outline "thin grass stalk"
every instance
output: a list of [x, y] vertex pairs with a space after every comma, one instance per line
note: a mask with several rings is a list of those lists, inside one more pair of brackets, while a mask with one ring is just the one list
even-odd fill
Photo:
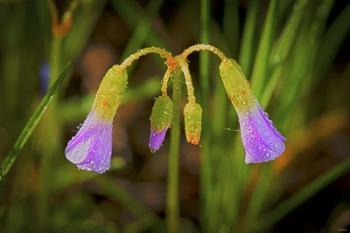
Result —
[[239, 64], [241, 65], [243, 72], [247, 75], [245, 76], [250, 77], [251, 69], [253, 62], [253, 58], [255, 55], [253, 52], [255, 48], [255, 42], [257, 27], [257, 22], [259, 14], [259, 5], [260, 1], [258, 0], [250, 0], [247, 15], [244, 26], [242, 39], [241, 40], [241, 47], [239, 57]]
[[[113, 7], [118, 13], [121, 17], [128, 25], [132, 30], [137, 27], [138, 24], [146, 19], [147, 16], [143, 14], [143, 9], [141, 9], [140, 5], [139, 7], [135, 1], [113, 0], [111, 0], [111, 1]], [[149, 46], [158, 46], [163, 48], [167, 48], [168, 47], [164, 40], [161, 38], [155, 33], [151, 33], [147, 36], [146, 40], [146, 44]], [[139, 17], [134, 17], [137, 15]]]
[[262, 94], [261, 101], [262, 106], [266, 107], [271, 99], [274, 92], [278, 83], [278, 81], [281, 77], [285, 62], [289, 55], [300, 30], [303, 17], [307, 8], [307, 4], [309, 0], [299, 0], [294, 6], [291, 14], [285, 26], [284, 27], [281, 35], [277, 41], [274, 47], [270, 57], [270, 62], [272, 71], [270, 76], [268, 79]]
[[261, 221], [258, 224], [254, 225], [254, 232], [263, 232], [267, 230], [290, 212], [328, 185], [333, 182], [340, 177], [350, 170], [350, 160], [348, 159], [338, 164], [333, 168], [322, 175], [318, 177], [313, 181], [302, 189], [291, 196], [276, 207]]
[[256, 57], [255, 60], [251, 80], [252, 87], [257, 98], [260, 99], [264, 85], [264, 82], [269, 71], [269, 60], [273, 42], [274, 38], [275, 31], [277, 23], [278, 13], [278, 7], [279, 5], [277, 0], [271, 0], [269, 6], [262, 33], [260, 39]]
[[[210, 140], [208, 131], [210, 130], [208, 127], [208, 108], [209, 84], [209, 54], [205, 52], [200, 53], [199, 62], [200, 90], [200, 99], [201, 105], [203, 109], [203, 125], [201, 142], [200, 153], [201, 157], [200, 174], [200, 214], [201, 212], [200, 221], [201, 227], [204, 232], [209, 232], [211, 224], [210, 213], [212, 203], [210, 199], [212, 189], [211, 178], [212, 177], [211, 170], [211, 165], [209, 151], [209, 146]], [[201, 0], [200, 13], [200, 43], [209, 43], [209, 25], [210, 21], [209, 17], [210, 9], [210, 4], [209, 0]]]
[[[272, 45], [274, 38], [275, 30], [277, 23], [279, 6], [278, 1], [271, 0], [269, 6], [264, 26], [260, 40], [257, 55], [254, 63], [254, 67], [251, 81], [253, 90], [257, 97], [257, 99], [261, 97], [265, 79], [269, 71], [269, 59], [271, 55]], [[248, 204], [247, 210], [244, 217], [244, 231], [250, 232], [252, 224], [251, 223], [256, 221], [261, 211], [264, 206], [264, 201], [268, 192], [272, 172], [272, 168], [271, 164], [270, 164], [260, 166], [261, 172], [260, 177], [251, 197]]]
[[314, 75], [316, 77], [322, 78], [327, 72], [331, 66], [338, 51], [349, 33], [350, 29], [350, 4], [348, 4], [337, 17], [332, 23], [329, 28], [326, 32], [322, 40], [321, 45], [318, 52], [316, 64], [317, 64], [317, 68]]
[[[235, 214], [237, 210], [235, 202], [235, 191], [232, 184], [232, 177], [234, 177], [234, 167], [231, 155], [227, 155], [225, 135], [227, 132], [224, 130], [227, 122], [227, 117], [232, 115], [227, 113], [228, 105], [228, 99], [220, 78], [215, 78], [215, 85], [213, 109], [214, 114], [212, 116], [210, 124], [212, 125], [211, 132], [212, 137], [210, 154], [214, 155], [212, 161], [212, 166], [218, 168], [212, 173], [214, 180], [219, 180], [221, 182], [213, 183], [212, 189], [213, 197], [211, 200], [213, 204], [211, 209], [212, 229], [221, 232], [229, 232], [235, 221]], [[225, 2], [224, 20], [223, 24], [224, 28], [224, 36], [227, 43], [227, 50], [231, 57], [237, 57], [239, 38], [239, 20], [238, 9], [239, 11], [238, 1], [234, 0], [229, 0]], [[233, 208], [226, 208], [225, 204], [230, 202]]]
[[[45, 140], [40, 139], [40, 144], [39, 149], [41, 156], [40, 166], [41, 182], [39, 196], [38, 200], [40, 228], [43, 231], [47, 231], [46, 226], [50, 225], [48, 220], [48, 208], [51, 194], [52, 186], [53, 171], [54, 158], [58, 151], [60, 147], [61, 131], [62, 127], [61, 127], [57, 113], [58, 103], [56, 99], [49, 108], [45, 117], [43, 117], [43, 120], [39, 126], [39, 135], [50, 135], [50, 137], [45, 138]], [[51, 48], [50, 71], [50, 76], [49, 81], [50, 85], [57, 79], [61, 65], [62, 59], [62, 38], [57, 36], [53, 35]]]
[[121, 60], [123, 60], [136, 49], [141, 47], [146, 40], [149, 34], [152, 24], [152, 19], [157, 16], [161, 6], [163, 2], [163, 0], [152, 0], [149, 4], [146, 9], [146, 13], [143, 20], [140, 20], [138, 24], [134, 30], [133, 33], [126, 46], [121, 57]]
[[237, 0], [226, 0], [225, 3], [223, 25], [223, 31], [226, 42], [229, 48], [229, 49], [228, 53], [231, 57], [236, 58], [238, 53], [239, 37], [239, 1]]

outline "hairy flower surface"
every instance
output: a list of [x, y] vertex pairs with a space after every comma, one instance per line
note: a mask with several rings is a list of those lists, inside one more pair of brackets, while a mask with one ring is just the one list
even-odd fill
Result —
[[109, 169], [110, 165], [112, 150], [112, 122], [103, 120], [97, 115], [95, 111], [91, 111], [76, 135], [69, 141], [65, 151], [67, 159], [73, 163], [80, 169], [102, 173]]
[[261, 163], [276, 159], [279, 156], [284, 152], [285, 147], [284, 143], [285, 139], [276, 129], [266, 113], [261, 108], [257, 100], [253, 94], [248, 81], [246, 79], [239, 65], [233, 60], [229, 59], [224, 61], [220, 64], [220, 74], [224, 82], [225, 87], [230, 99], [238, 114], [239, 119], [241, 136], [246, 153], [245, 162], [248, 163]]
[[88, 115], [82, 126], [74, 137], [69, 141], [65, 151], [66, 158], [73, 163], [80, 169], [102, 173], [110, 168], [112, 151], [112, 131], [113, 119], [117, 109], [121, 102], [127, 83], [127, 73], [117, 65], [109, 69], [102, 81], [98, 90], [96, 96], [92, 109]]

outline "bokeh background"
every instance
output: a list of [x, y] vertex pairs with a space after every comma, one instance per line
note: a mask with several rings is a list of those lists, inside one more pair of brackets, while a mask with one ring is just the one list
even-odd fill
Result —
[[262, 165], [245, 165], [236, 114], [228, 101], [218, 74], [218, 59], [206, 53], [194, 54], [189, 57], [196, 92], [204, 109], [203, 139], [198, 147], [186, 143], [182, 129], [180, 156], [180, 169], [179, 204], [180, 209], [179, 232], [308, 232], [350, 232], [350, 77], [350, 3], [346, 0], [288, 0], [284, 1], [234, 0], [107, 0], [54, 1], [38, 0], [0, 0], [0, 159], [4, 160], [24, 126], [67, 62], [72, 61], [72, 76], [66, 80], [7, 175], [0, 182], [0, 233], [29, 232], [166, 232], [166, 200], [169, 142], [169, 137], [159, 152], [152, 154], [148, 148], [149, 118], [154, 98], [160, 94], [161, 78], [165, 70], [164, 61], [153, 55], [144, 57], [128, 70], [129, 84], [123, 105], [119, 109], [114, 123], [112, 169], [102, 175], [77, 170], [64, 156], [65, 145], [89, 112], [96, 90], [106, 70], [140, 48], [148, 46], [163, 47], [176, 54], [192, 44], [202, 42], [214, 45], [239, 62], [251, 82], [255, 93], [277, 127], [287, 137], [286, 152], [275, 161]]

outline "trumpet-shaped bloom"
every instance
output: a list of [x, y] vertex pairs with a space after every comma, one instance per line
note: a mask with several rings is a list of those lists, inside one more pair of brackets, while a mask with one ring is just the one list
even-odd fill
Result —
[[239, 119], [241, 136], [246, 153], [245, 162], [248, 163], [260, 163], [269, 161], [275, 159], [282, 154], [285, 148], [285, 144], [284, 143], [285, 139], [276, 129], [273, 124], [269, 119], [267, 114], [263, 111], [254, 95], [253, 94], [248, 81], [246, 79], [239, 65], [233, 60], [225, 60], [220, 65], [220, 74], [223, 80], [225, 88], [233, 105], [237, 111]]
[[66, 158], [73, 163], [80, 169], [102, 173], [110, 168], [112, 151], [112, 123], [117, 109], [121, 102], [123, 94], [126, 88], [127, 82], [127, 75], [125, 70], [116, 65], [111, 68], [106, 74], [101, 83], [96, 95], [95, 101], [91, 111], [76, 135], [69, 141], [65, 151]]
[[98, 117], [96, 113], [92, 111], [88, 116], [81, 127], [76, 135], [69, 141], [65, 151], [66, 157], [70, 161], [75, 164], [80, 169], [102, 173], [110, 168], [110, 164], [112, 152], [112, 123], [104, 120]]

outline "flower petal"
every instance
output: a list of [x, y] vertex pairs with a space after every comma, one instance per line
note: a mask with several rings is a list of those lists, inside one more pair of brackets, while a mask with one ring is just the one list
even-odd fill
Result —
[[168, 128], [164, 128], [163, 130], [159, 131], [154, 130], [151, 128], [149, 140], [149, 147], [152, 152], [155, 152], [159, 150], [162, 145], [163, 142], [165, 138], [166, 133]]
[[109, 169], [110, 165], [112, 150], [112, 122], [104, 121], [98, 118], [94, 112], [91, 112], [76, 135], [69, 141], [65, 151], [67, 159], [76, 165], [80, 169], [102, 173]]
[[275, 159], [283, 153], [285, 149], [285, 145], [284, 143], [285, 139], [276, 129], [266, 113], [262, 109], [259, 105], [251, 109], [251, 111], [243, 112], [239, 113], [239, 117], [241, 136], [246, 153], [245, 161], [247, 164], [252, 163], [260, 163], [269, 161]]

